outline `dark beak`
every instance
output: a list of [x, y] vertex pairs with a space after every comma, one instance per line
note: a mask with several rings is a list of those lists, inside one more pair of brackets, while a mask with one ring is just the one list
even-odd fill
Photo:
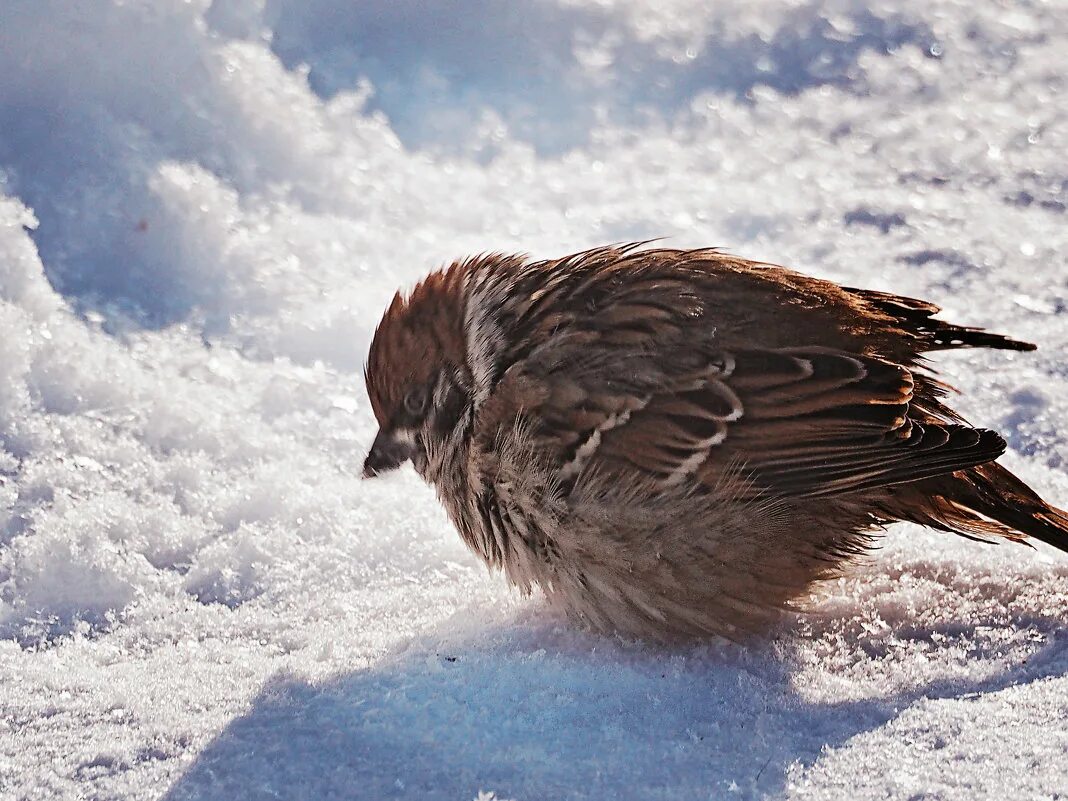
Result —
[[412, 456], [414, 451], [414, 446], [407, 442], [397, 438], [390, 432], [380, 430], [376, 437], [369, 453], [364, 462], [363, 477], [370, 478], [397, 468]]

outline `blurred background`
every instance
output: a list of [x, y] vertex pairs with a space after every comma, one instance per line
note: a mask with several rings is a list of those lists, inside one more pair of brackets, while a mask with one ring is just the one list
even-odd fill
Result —
[[5, 0], [0, 7], [0, 594], [0, 792], [15, 798], [411, 797], [602, 798], [849, 797], [1046, 797], [1066, 791], [1068, 659], [1062, 634], [1068, 578], [1064, 560], [1041, 550], [982, 547], [901, 525], [872, 563], [828, 590], [816, 617], [771, 642], [666, 655], [576, 631], [484, 574], [414, 474], [363, 485], [357, 475], [374, 427], [360, 375], [370, 336], [391, 294], [456, 258], [492, 249], [552, 257], [598, 244], [664, 236], [667, 246], [716, 246], [840, 281], [927, 298], [946, 307], [946, 317], [1039, 342], [1038, 354], [957, 354], [938, 363], [974, 422], [1002, 430], [1011, 446], [1003, 461], [1060, 506], [1067, 506], [1068, 251], [1068, 9], [1063, 2], [802, 0], [446, 0], [441, 2], [310, 0]]

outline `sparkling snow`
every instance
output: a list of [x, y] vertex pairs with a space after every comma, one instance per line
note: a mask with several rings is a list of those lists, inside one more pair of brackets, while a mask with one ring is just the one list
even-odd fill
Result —
[[412, 471], [367, 483], [358, 474], [373, 428], [360, 373], [370, 335], [389, 296], [430, 269], [478, 250], [520, 250], [547, 257], [606, 242], [665, 236], [675, 246], [714, 244], [846, 282], [932, 298], [954, 319], [1038, 341], [1037, 354], [968, 353], [938, 360], [967, 415], [1007, 434], [1006, 463], [1053, 501], [1068, 506], [1068, 174], [1068, 9], [1063, 2], [784, 0], [513, 0], [366, 0], [3, 0], [0, 18], [0, 794], [2, 799], [756, 799], [1044, 799], [1068, 796], [1068, 557], [1045, 547], [982, 546], [908, 526], [894, 527], [870, 562], [827, 589], [813, 616], [771, 641], [667, 651], [580, 632], [485, 574]]

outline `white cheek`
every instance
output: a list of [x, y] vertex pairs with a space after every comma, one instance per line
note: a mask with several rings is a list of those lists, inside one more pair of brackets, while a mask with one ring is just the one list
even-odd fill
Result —
[[414, 446], [416, 443], [416, 433], [413, 429], [403, 428], [396, 428], [393, 433], [393, 437], [398, 441], [410, 446]]
[[439, 408], [443, 407], [448, 397], [450, 386], [447, 380], [439, 380], [435, 388], [433, 395], [433, 404], [434, 408]]

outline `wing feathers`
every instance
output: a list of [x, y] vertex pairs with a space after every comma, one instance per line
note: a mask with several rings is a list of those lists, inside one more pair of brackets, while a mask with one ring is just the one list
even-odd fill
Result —
[[[576, 292], [590, 308], [568, 312], [571, 324], [546, 337], [502, 376], [495, 395], [481, 413], [485, 418], [522, 408], [547, 452], [557, 455], [565, 481], [576, 481], [585, 470], [647, 473], [651, 480], [667, 486], [685, 481], [711, 489], [722, 484], [732, 471], [743, 471], [754, 494], [817, 497], [926, 478], [990, 461], [1002, 452], [1005, 445], [995, 433], [971, 430], [950, 415], [939, 414], [937, 399], [914, 403], [914, 394], [928, 385], [904, 366], [875, 357], [821, 346], [778, 348], [722, 348], [715, 338], [690, 340], [679, 332], [680, 316], [666, 301], [679, 298], [685, 287], [661, 280], [635, 280], [624, 288], [602, 282]], [[870, 301], [926, 321], [935, 309], [872, 295]], [[552, 285], [530, 303], [536, 310], [566, 288]], [[535, 316], [543, 332], [563, 323], [544, 311]], [[601, 293], [613, 302], [600, 308]], [[698, 298], [691, 313], [700, 314]], [[484, 431], [495, 428], [484, 420]]]
[[908, 369], [872, 357], [821, 348], [705, 350], [698, 344], [678, 357], [632, 356], [601, 362], [587, 361], [584, 369], [538, 371], [548, 386], [530, 396], [538, 399], [531, 410], [544, 439], [558, 444], [564, 480], [575, 480], [585, 469], [641, 471], [665, 486], [687, 481], [710, 488], [720, 485], [729, 471], [742, 471], [753, 494], [818, 497], [931, 477], [992, 460], [1004, 450], [1004, 442], [993, 432], [974, 430], [958, 424], [914, 420], [908, 415], [916, 383]]
[[915, 425], [909, 441], [897, 443], [891, 448], [848, 448], [835, 455], [817, 459], [799, 459], [768, 464], [762, 462], [754, 471], [754, 481], [785, 495], [821, 496], [917, 480], [963, 469], [994, 459], [1005, 450], [1005, 442], [995, 432], [956, 426], [944, 427]]

